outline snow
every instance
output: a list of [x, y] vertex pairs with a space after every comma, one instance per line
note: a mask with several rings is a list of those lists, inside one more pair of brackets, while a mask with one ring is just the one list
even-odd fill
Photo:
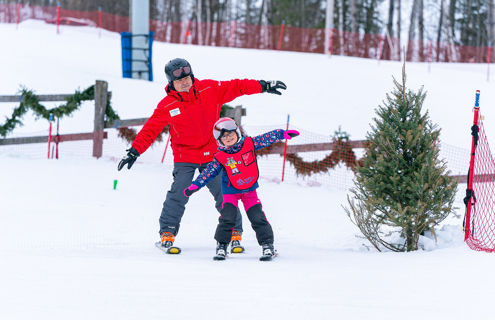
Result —
[[[183, 254], [176, 256], [165, 255], [153, 246], [158, 239], [158, 219], [163, 201], [172, 181], [170, 149], [164, 164], [159, 163], [166, 143], [160, 143], [148, 150], [130, 170], [116, 171], [116, 163], [125, 152], [126, 144], [116, 137], [115, 130], [109, 130], [109, 139], [104, 142], [104, 157], [98, 160], [91, 158], [91, 142], [64, 143], [60, 145], [61, 160], [46, 160], [46, 144], [0, 147], [0, 192], [2, 203], [0, 218], [0, 319], [229, 319], [328, 319], [440, 319], [489, 318], [493, 312], [489, 307], [495, 290], [492, 255], [469, 250], [463, 243], [462, 226], [464, 185], [460, 185], [456, 201], [457, 210], [436, 230], [438, 240], [422, 239], [423, 250], [410, 253], [378, 253], [365, 241], [345, 213], [347, 190], [352, 184], [352, 174], [342, 167], [327, 174], [304, 179], [295, 177], [293, 168], [287, 167], [286, 182], [280, 183], [280, 156], [260, 158], [262, 176], [259, 193], [265, 211], [274, 229], [279, 257], [271, 263], [258, 262], [261, 250], [245, 216], [243, 244], [247, 253], [230, 257], [224, 262], [212, 261], [215, 244], [213, 237], [218, 217], [210, 195], [204, 190], [194, 195], [188, 204], [176, 243], [183, 248]], [[0, 24], [0, 38], [8, 48], [0, 51], [2, 66], [0, 81], [1, 94], [15, 94], [21, 84], [41, 94], [72, 93], [76, 88], [84, 89], [99, 79], [108, 80], [114, 107], [122, 119], [148, 117], [164, 94], [163, 64], [173, 57], [182, 56], [190, 61], [197, 78], [229, 79], [233, 78], [280, 79], [287, 83], [288, 89], [281, 97], [267, 94], [239, 98], [232, 105], [245, 105], [248, 115], [242, 120], [251, 134], [284, 127], [287, 114], [291, 114], [291, 127], [301, 129], [300, 143], [329, 139], [339, 125], [355, 140], [364, 139], [376, 107], [393, 87], [392, 76], [400, 79], [401, 63], [312, 54], [205, 47], [154, 43], [155, 82], [121, 79], [119, 34], [103, 31], [99, 39], [97, 29], [89, 27], [61, 27], [61, 35], [56, 35], [55, 26], [29, 20], [20, 25]], [[432, 64], [430, 74], [426, 64], [407, 63], [408, 86], [416, 91], [422, 84], [428, 92], [425, 106], [434, 122], [442, 128], [441, 145], [454, 173], [464, 174], [467, 170], [474, 91], [480, 88], [482, 112], [486, 115], [487, 133], [494, 112], [489, 106], [495, 94], [486, 78], [486, 65], [454, 64]], [[73, 117], [61, 120], [61, 133], [92, 131], [93, 105], [87, 101]], [[9, 137], [47, 134], [47, 121], [26, 114], [23, 127], [16, 128]], [[16, 104], [2, 103], [0, 117], [10, 116]], [[312, 154], [316, 158], [326, 156], [324, 152]], [[115, 178], [119, 184], [112, 190]]]

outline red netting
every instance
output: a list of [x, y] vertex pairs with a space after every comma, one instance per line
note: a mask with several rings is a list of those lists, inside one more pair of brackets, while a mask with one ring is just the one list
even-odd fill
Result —
[[[324, 28], [302, 28], [283, 25], [253, 25], [235, 21], [207, 23], [199, 23], [195, 21], [169, 22], [150, 20], [150, 28], [155, 34], [155, 40], [164, 42], [227, 47], [280, 50], [315, 53], [325, 53], [324, 46], [326, 33]], [[329, 39], [329, 50], [331, 54], [385, 60], [401, 60], [402, 50], [399, 39], [377, 34], [367, 34], [355, 33], [334, 29], [328, 31]], [[406, 48], [407, 61], [434, 62], [466, 62], [481, 63], [495, 60], [489, 47], [474, 47], [424, 41], [409, 42]], [[56, 20], [56, 7], [33, 6], [22, 4], [19, 11], [19, 22], [29, 19]], [[114, 32], [124, 32], [129, 31], [129, 17], [102, 12], [101, 27]], [[73, 24], [66, 18], [74, 18], [87, 21], [89, 26], [99, 26], [98, 10], [88, 11], [65, 10], [62, 6], [61, 11], [62, 24]], [[17, 23], [17, 3], [9, 4], [0, 4], [0, 22], [7, 23]]]
[[475, 152], [473, 175], [473, 195], [470, 213], [466, 217], [466, 227], [469, 227], [468, 234], [466, 242], [469, 247], [474, 250], [491, 252], [495, 252], [495, 207], [493, 204], [495, 197], [495, 161], [489, 147], [489, 145], [481, 118], [478, 122], [479, 130], [478, 137], [478, 143]]

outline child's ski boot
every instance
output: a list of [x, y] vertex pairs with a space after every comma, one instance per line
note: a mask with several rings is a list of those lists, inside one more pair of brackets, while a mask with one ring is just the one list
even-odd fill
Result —
[[218, 243], [216, 250], [216, 255], [212, 258], [215, 260], [225, 260], [227, 256], [227, 248], [228, 244], [226, 243]]
[[242, 233], [243, 232], [234, 230], [232, 233], [231, 242], [231, 253], [242, 253], [246, 250], [244, 248], [240, 243], [240, 242], [242, 239]]
[[161, 249], [164, 251], [169, 254], [177, 254], [181, 253], [181, 249], [179, 247], [173, 246], [174, 240], [175, 240], [175, 236], [173, 233], [169, 232], [163, 232], [161, 236]]
[[279, 254], [277, 252], [274, 248], [273, 244], [269, 243], [265, 244], [262, 244], [262, 256], [260, 257], [260, 261], [270, 261]]

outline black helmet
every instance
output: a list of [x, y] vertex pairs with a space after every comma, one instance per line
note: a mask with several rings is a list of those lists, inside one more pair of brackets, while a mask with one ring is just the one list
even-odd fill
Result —
[[192, 80], [194, 80], [194, 76], [190, 65], [185, 59], [179, 58], [175, 58], [167, 63], [165, 66], [165, 73], [167, 78], [170, 85], [173, 85], [173, 81], [183, 78], [190, 75]]

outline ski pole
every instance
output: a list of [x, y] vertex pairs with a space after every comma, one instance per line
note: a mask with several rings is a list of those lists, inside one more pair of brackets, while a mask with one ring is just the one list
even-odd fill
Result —
[[50, 159], [50, 148], [52, 137], [52, 126], [53, 114], [50, 114], [49, 117], [49, 129], [48, 146], [48, 159]]
[[161, 163], [163, 163], [165, 158], [166, 154], [170, 139], [170, 134], [169, 132], [168, 138], [166, 144], [166, 145], [163, 156], [162, 157]]
[[57, 30], [57, 34], [61, 33], [60, 32], [59, 30], [60, 22], [60, 17], [61, 11], [60, 2], [57, 3], [56, 14], [56, 20]]
[[281, 48], [283, 38], [284, 28], [285, 24], [283, 20], [282, 23], [280, 27], [279, 37], [278, 41], [277, 50], [280, 50]]
[[99, 32], [98, 32], [100, 39], [101, 37], [102, 20], [102, 9], [100, 5], [98, 8], [98, 26]]
[[464, 220], [464, 227], [465, 233], [464, 242], [471, 236], [471, 221], [472, 199], [474, 197], [473, 190], [473, 178], [474, 174], [475, 158], [479, 135], [478, 137], [479, 127], [478, 128], [479, 113], [479, 103], [480, 91], [476, 90], [474, 113], [473, 125], [471, 129], [472, 133], [472, 141], [470, 161], [468, 177], [466, 195], [464, 202], [466, 206], [466, 210]]
[[[288, 140], [286, 138], [284, 148], [283, 164], [282, 177], [281, 181], [283, 182], [284, 181], [285, 167], [286, 158], [287, 148], [287, 144]], [[288, 114], [287, 119], [287, 121], [286, 132], [289, 128], [290, 114]]]
[[56, 151], [55, 158], [58, 159], [58, 155], [59, 155], [58, 151], [58, 147], [60, 138], [59, 131], [59, 119], [61, 118], [57, 117], [57, 123], [56, 136], [55, 140], [56, 144]]

